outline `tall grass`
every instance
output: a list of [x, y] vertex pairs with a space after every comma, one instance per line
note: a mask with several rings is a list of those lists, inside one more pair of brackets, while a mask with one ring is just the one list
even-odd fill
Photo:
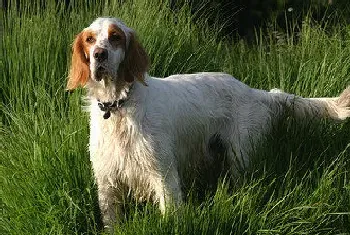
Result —
[[[71, 94], [65, 93], [65, 84], [70, 61], [71, 45], [75, 35], [99, 16], [117, 16], [137, 31], [140, 40], [148, 52], [153, 63], [149, 73], [155, 76], [202, 71], [225, 71], [256, 88], [267, 89], [276, 87], [304, 96], [335, 96], [350, 83], [350, 27], [341, 24], [330, 33], [306, 20], [302, 27], [300, 36], [289, 35], [281, 42], [258, 37], [256, 45], [248, 45], [243, 41], [233, 43], [219, 37], [216, 29], [206, 25], [204, 20], [193, 25], [189, 9], [184, 7], [175, 16], [168, 8], [157, 1], [134, 0], [122, 5], [116, 1], [92, 1], [89, 7], [82, 1], [71, 1], [69, 6], [48, 1], [42, 6], [21, 1], [22, 10], [10, 8], [6, 13], [2, 12], [4, 26], [1, 47], [1, 109], [2, 113], [1, 132], [1, 197], [2, 215], [0, 221], [0, 234], [97, 234], [101, 229], [95, 185], [92, 174], [87, 150], [88, 136], [88, 114], [81, 111], [81, 89]], [[186, 203], [163, 218], [153, 205], [132, 208], [125, 221], [117, 229], [116, 234], [325, 234], [350, 233], [350, 186], [349, 182], [350, 156], [350, 121], [338, 125], [324, 121], [314, 124], [291, 124], [287, 121], [277, 126], [273, 136], [269, 136], [256, 155], [257, 162], [247, 174], [244, 183], [237, 187], [224, 182], [219, 184], [217, 190], [201, 201], [189, 196]]]

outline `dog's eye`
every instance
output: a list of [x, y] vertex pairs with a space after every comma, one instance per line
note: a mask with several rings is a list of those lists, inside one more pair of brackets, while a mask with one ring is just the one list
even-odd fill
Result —
[[114, 42], [119, 42], [121, 40], [121, 36], [117, 34], [113, 34], [110, 36], [110, 40]]
[[95, 41], [95, 40], [92, 36], [88, 36], [86, 39], [86, 42], [90, 43], [94, 43]]

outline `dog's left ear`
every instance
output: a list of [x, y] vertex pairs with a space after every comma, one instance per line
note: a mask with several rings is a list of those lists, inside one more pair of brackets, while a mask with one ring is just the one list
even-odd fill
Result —
[[128, 82], [132, 82], [136, 79], [137, 80], [143, 84], [146, 85], [145, 79], [144, 76], [147, 71], [149, 67], [149, 60], [148, 56], [146, 52], [139, 42], [137, 41], [136, 37], [137, 36], [132, 33], [130, 35], [128, 48], [126, 50], [125, 60], [122, 62], [121, 67], [119, 71], [120, 75], [124, 80]]

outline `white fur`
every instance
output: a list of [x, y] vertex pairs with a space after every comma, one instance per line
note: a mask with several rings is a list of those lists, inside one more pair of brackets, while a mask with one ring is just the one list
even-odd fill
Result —
[[[209, 141], [214, 135], [219, 136], [225, 148], [229, 166], [233, 175], [249, 166], [251, 152], [255, 145], [264, 135], [268, 134], [273, 123], [287, 111], [299, 118], [317, 117], [344, 120], [350, 116], [350, 87], [345, 90], [341, 98], [319, 98], [309, 99], [299, 97], [276, 90], [269, 92], [251, 88], [227, 74], [213, 73], [199, 73], [201, 74], [175, 75], [165, 78], [157, 78], [146, 75], [146, 86], [136, 81], [124, 106], [111, 114], [110, 119], [104, 119], [96, 100], [112, 101], [116, 99], [126, 97], [128, 86], [124, 85], [118, 86], [118, 82], [97, 82], [92, 79], [88, 81], [87, 87], [89, 91], [90, 107], [90, 122], [91, 128], [89, 149], [94, 172], [98, 186], [99, 203], [105, 225], [112, 225], [121, 215], [120, 205], [127, 194], [131, 193], [138, 200], [151, 200], [158, 203], [163, 214], [168, 204], [180, 204], [183, 198], [181, 185], [184, 174], [213, 160], [208, 148]], [[111, 20], [100, 18], [91, 26], [99, 32], [103, 30], [104, 24]], [[133, 31], [126, 28], [125, 32]]]

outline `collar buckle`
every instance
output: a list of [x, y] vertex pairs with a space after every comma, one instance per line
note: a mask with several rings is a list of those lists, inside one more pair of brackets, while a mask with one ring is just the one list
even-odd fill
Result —
[[[108, 119], [111, 115], [111, 111], [116, 110], [117, 110], [123, 107], [125, 103], [128, 99], [129, 98], [128, 96], [124, 99], [116, 100], [112, 103], [113, 102], [100, 102], [98, 99], [98, 107], [99, 107], [101, 111], [105, 112], [103, 116], [104, 119]], [[126, 93], [129, 94], [131, 89], [134, 86], [130, 86], [129, 91]]]

